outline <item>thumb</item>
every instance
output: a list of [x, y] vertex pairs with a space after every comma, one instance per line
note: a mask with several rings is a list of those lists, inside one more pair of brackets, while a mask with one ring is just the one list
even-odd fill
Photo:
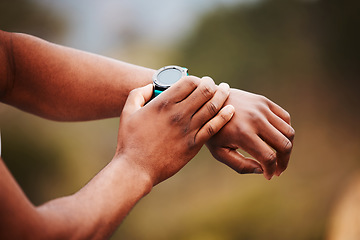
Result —
[[259, 174], [263, 173], [263, 171], [261, 165], [256, 161], [250, 158], [244, 156], [235, 149], [223, 147], [217, 147], [215, 148], [209, 148], [213, 156], [219, 161], [225, 164], [237, 172], [241, 174], [255, 173]]
[[129, 93], [128, 97], [124, 106], [122, 115], [124, 115], [131, 114], [135, 112], [145, 105], [146, 102], [150, 100], [153, 93], [153, 85], [151, 84], [146, 85], [146, 86], [134, 89]]

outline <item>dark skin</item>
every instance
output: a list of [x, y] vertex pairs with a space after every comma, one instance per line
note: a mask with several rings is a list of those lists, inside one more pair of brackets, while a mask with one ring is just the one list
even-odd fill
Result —
[[108, 165], [103, 169], [84, 187], [72, 195], [56, 199], [37, 207], [31, 204], [5, 166], [4, 162], [0, 158], [0, 186], [2, 190], [0, 196], [0, 239], [107, 239], [139, 200], [150, 192], [152, 187], [172, 176], [194, 157], [206, 141], [220, 130], [233, 116], [234, 108], [230, 105], [225, 106], [217, 112], [209, 112], [207, 106], [211, 101], [215, 104], [223, 105], [229, 94], [229, 88], [228, 84], [222, 84], [216, 90], [214, 82], [210, 78], [200, 79], [193, 77], [182, 78], [178, 83], [144, 106], [152, 96], [153, 88], [151, 84], [131, 91], [127, 100], [120, 118], [118, 143], [115, 155]]
[[[209, 140], [207, 145], [214, 157], [240, 173], [248, 173], [253, 170], [258, 173], [264, 171], [264, 176], [270, 180], [275, 173], [278, 177], [287, 168], [293, 144], [295, 132], [290, 123], [290, 115], [280, 107], [265, 97], [236, 89], [232, 89], [226, 104], [231, 104], [236, 108], [236, 113], [231, 121], [214, 137]], [[254, 159], [245, 157], [236, 150], [240, 148], [249, 153]], [[254, 166], [258, 166], [257, 170]]]
[[[134, 65], [92, 54], [52, 44], [29, 35], [0, 32], [1, 47], [0, 52], [0, 59], [2, 63], [0, 67], [0, 82], [1, 90], [0, 101], [48, 119], [60, 121], [76, 121], [91, 120], [119, 116], [130, 90], [150, 83], [155, 70]], [[236, 111], [234, 118], [225, 129], [215, 136], [207, 145], [209, 149], [216, 159], [226, 164], [239, 173], [264, 173], [265, 178], [271, 179], [275, 174], [279, 176], [287, 167], [292, 149], [295, 131], [290, 124], [290, 115], [283, 109], [271, 101], [261, 96], [232, 88], [226, 104], [233, 105]], [[252, 155], [253, 159], [243, 157], [233, 150], [243, 149]], [[221, 106], [215, 106], [216, 110]], [[270, 146], [275, 150], [270, 150]]]
[[[39, 239], [60, 238], [89, 239], [107, 239], [137, 201], [150, 192], [152, 187], [176, 173], [194, 156], [205, 143], [215, 158], [229, 166], [239, 173], [263, 173], [266, 179], [270, 179], [275, 175], [280, 175], [287, 167], [293, 143], [294, 131], [290, 124], [290, 115], [276, 104], [261, 96], [235, 89], [231, 89], [225, 84], [216, 85], [210, 78], [187, 77], [180, 82], [185, 86], [175, 85], [144, 106], [150, 98], [152, 91], [150, 84], [154, 70], [49, 43], [40, 39], [24, 34], [13, 34], [0, 31], [0, 101], [25, 111], [48, 119], [60, 121], [82, 121], [120, 116], [118, 145], [115, 156], [105, 168], [86, 186], [74, 195], [54, 200], [39, 207], [33, 206], [22, 192], [2, 161], [0, 161], [0, 188], [4, 190], [0, 195], [0, 216], [12, 216], [12, 218], [0, 218], [1, 229], [21, 229], [16, 231], [0, 231], [3, 235], [1, 239], [11, 239], [29, 236]], [[157, 132], [151, 132], [161, 116], [164, 122], [163, 126], [164, 138], [157, 134], [157, 142], [152, 141]], [[255, 158], [246, 158], [236, 151], [240, 147]], [[154, 151], [159, 145], [164, 146], [163, 152]], [[86, 226], [77, 227], [84, 224], [84, 219], [88, 220]], [[141, 131], [134, 131], [142, 126]], [[147, 119], [145, 125], [143, 119]]]

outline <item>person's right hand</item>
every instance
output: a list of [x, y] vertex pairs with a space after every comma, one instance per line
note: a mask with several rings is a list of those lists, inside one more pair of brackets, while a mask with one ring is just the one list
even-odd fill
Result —
[[204, 143], [220, 130], [231, 118], [234, 112], [234, 107], [230, 105], [221, 108], [228, 97], [230, 90], [228, 84], [220, 84], [218, 89], [211, 78], [205, 77], [201, 79], [192, 76], [185, 77], [154, 99], [148, 102], [151, 98], [153, 89], [152, 85], [148, 85], [144, 87], [133, 90], [129, 95], [120, 118], [120, 122], [118, 138], [118, 145], [114, 159], [125, 161], [132, 167], [147, 175], [153, 185], [154, 185], [172, 176], [177, 172], [196, 155]]
[[[207, 142], [207, 146], [215, 158], [224, 163], [239, 173], [263, 173], [266, 179], [270, 180], [274, 174], [278, 176], [287, 168], [293, 145], [293, 141], [295, 132], [290, 123], [290, 115], [286, 111], [276, 104], [263, 96], [236, 89], [231, 89], [229, 97], [225, 104], [230, 104], [235, 107], [236, 113], [230, 122], [217, 134]], [[243, 156], [237, 149], [241, 149], [250, 154], [253, 158]]]

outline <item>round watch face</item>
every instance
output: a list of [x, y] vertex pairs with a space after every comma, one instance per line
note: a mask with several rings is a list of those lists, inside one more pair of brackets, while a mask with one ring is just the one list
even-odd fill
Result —
[[180, 67], [176, 66], [169, 66], [159, 69], [158, 71], [154, 76], [153, 80], [156, 85], [160, 87], [167, 88], [174, 84], [175, 83], [182, 78], [182, 77], [187, 75], [187, 69], [185, 68]]
[[166, 69], [160, 72], [157, 77], [158, 84], [166, 86], [170, 86], [177, 82], [182, 76], [182, 72], [178, 69], [174, 68], [168, 68], [170, 69]]

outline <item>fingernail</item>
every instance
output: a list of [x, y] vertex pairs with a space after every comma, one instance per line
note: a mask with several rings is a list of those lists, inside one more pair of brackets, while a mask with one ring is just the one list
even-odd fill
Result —
[[234, 113], [235, 111], [235, 109], [233, 105], [227, 105], [228, 111]]
[[226, 88], [230, 88], [230, 87], [227, 83], [223, 82], [219, 84], [219, 87], [222, 86]]
[[235, 108], [231, 105], [227, 105], [226, 108], [227, 106], [227, 110], [231, 117], [233, 116], [235, 112]]
[[264, 174], [264, 176], [267, 180], [271, 180], [273, 176], [271, 174], [270, 176], [266, 174]]
[[263, 172], [264, 171], [260, 168], [255, 168], [253, 173], [258, 174], [262, 174]]
[[203, 80], [206, 78], [211, 79], [213, 82], [213, 79], [209, 76], [204, 76], [200, 79]]

